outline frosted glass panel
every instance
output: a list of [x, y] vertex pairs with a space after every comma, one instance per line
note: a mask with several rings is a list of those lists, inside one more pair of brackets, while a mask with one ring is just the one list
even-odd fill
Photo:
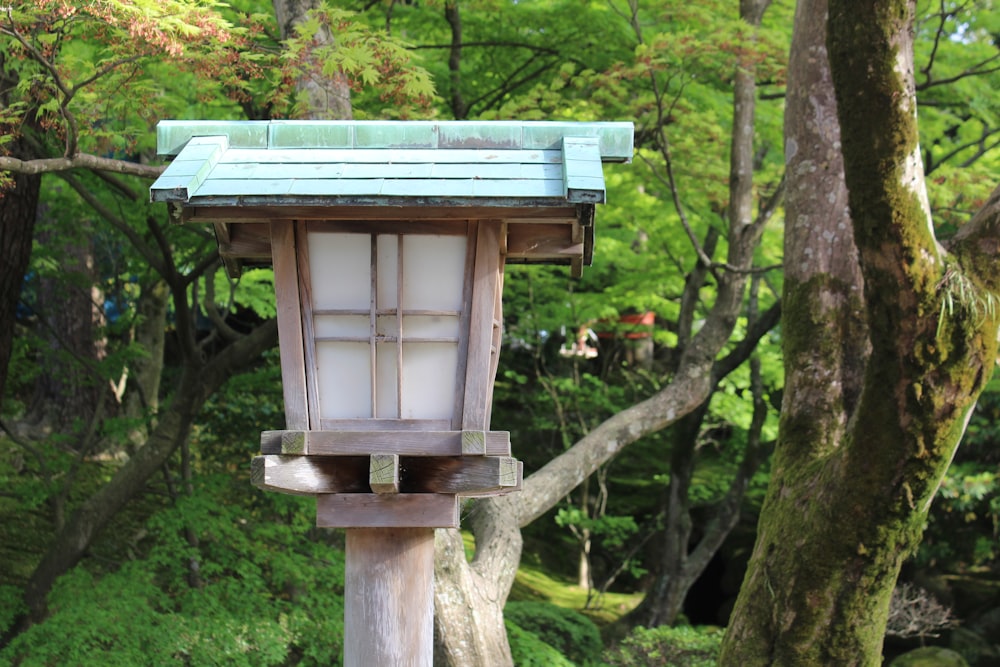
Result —
[[403, 351], [404, 365], [402, 411], [401, 417], [405, 419], [452, 419], [454, 411], [458, 348], [457, 344], [449, 343], [404, 343]]
[[462, 303], [466, 249], [466, 236], [443, 236], [421, 235], [403, 237], [404, 250], [403, 265], [403, 297], [405, 310], [460, 310]]
[[377, 239], [377, 308], [382, 309], [397, 308], [398, 253], [398, 237], [394, 235], [379, 235]]
[[459, 319], [454, 316], [404, 316], [404, 338], [453, 338], [457, 340], [459, 327]]
[[316, 347], [320, 404], [320, 418], [328, 419], [371, 418], [371, 388], [372, 377], [370, 357], [370, 347], [368, 343], [334, 342], [317, 342]]
[[316, 336], [320, 338], [327, 337], [346, 337], [368, 339], [370, 335], [370, 316], [316, 316], [314, 321]]
[[371, 261], [370, 236], [365, 234], [333, 233], [312, 232], [308, 234], [313, 309], [369, 309], [371, 297]]
[[396, 343], [379, 343], [376, 348], [377, 382], [376, 413], [376, 418], [394, 419], [399, 417], [398, 393], [397, 353], [398, 349]]

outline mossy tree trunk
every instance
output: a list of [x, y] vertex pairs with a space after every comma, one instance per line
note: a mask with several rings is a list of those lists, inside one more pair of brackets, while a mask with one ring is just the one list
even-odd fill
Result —
[[[789, 74], [786, 139], [789, 184], [786, 220], [784, 319], [786, 387], [771, 483], [759, 524], [757, 542], [723, 648], [721, 665], [879, 665], [890, 597], [901, 565], [918, 545], [931, 500], [953, 456], [979, 392], [992, 373], [997, 346], [998, 316], [992, 305], [999, 296], [996, 267], [1000, 188], [986, 209], [965, 226], [947, 251], [934, 238], [919, 157], [912, 59], [913, 2], [898, 0], [858, 3], [835, 0], [801, 0], [797, 11]], [[940, 322], [943, 302], [950, 297], [955, 305]], [[816, 19], [829, 14], [828, 27]]]

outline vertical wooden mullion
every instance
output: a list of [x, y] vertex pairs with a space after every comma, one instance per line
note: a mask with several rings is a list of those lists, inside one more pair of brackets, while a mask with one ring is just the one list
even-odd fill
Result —
[[295, 224], [295, 245], [298, 263], [299, 291], [301, 295], [302, 331], [304, 337], [305, 361], [310, 428], [319, 429], [321, 419], [318, 384], [319, 380], [318, 358], [316, 352], [311, 275], [309, 260], [308, 237], [308, 223], [298, 220]]
[[371, 395], [370, 399], [371, 407], [371, 417], [375, 418], [378, 414], [378, 405], [377, 401], [378, 389], [377, 354], [377, 294], [378, 264], [377, 260], [378, 252], [378, 234], [370, 234], [370, 241], [370, 335], [370, 351]]
[[404, 272], [404, 237], [401, 233], [397, 238], [397, 280], [396, 291], [397, 347], [396, 351], [397, 355], [397, 399], [396, 412], [397, 418], [402, 418], [403, 396], [403, 318], [404, 310], [403, 306], [404, 298], [403, 288], [404, 284], [403, 276]]
[[287, 430], [308, 430], [310, 426], [309, 402], [307, 390], [306, 353], [304, 346], [312, 337], [303, 337], [303, 321], [297, 261], [295, 223], [290, 221], [270, 222], [271, 245], [279, 329], [279, 344], [283, 391]]

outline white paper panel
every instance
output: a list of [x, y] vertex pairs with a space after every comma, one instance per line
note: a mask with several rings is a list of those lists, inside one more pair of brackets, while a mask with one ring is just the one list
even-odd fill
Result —
[[316, 337], [348, 337], [369, 339], [370, 335], [370, 316], [315, 316], [314, 321]]
[[376, 351], [377, 376], [376, 380], [377, 394], [376, 401], [377, 405], [376, 418], [393, 419], [399, 418], [398, 393], [397, 354], [397, 343], [378, 343]]
[[452, 419], [454, 410], [456, 377], [457, 373], [457, 344], [449, 343], [404, 343], [403, 351], [404, 367], [402, 405], [402, 419]]
[[460, 310], [462, 303], [466, 249], [466, 236], [419, 235], [403, 237], [404, 250], [403, 269], [403, 302], [405, 310]]
[[371, 263], [370, 236], [364, 234], [310, 232], [308, 236], [313, 309], [369, 309], [371, 297]]
[[327, 419], [371, 418], [372, 414], [371, 401], [371, 388], [372, 376], [370, 358], [370, 347], [368, 343], [328, 342], [317, 342], [316, 349], [318, 370], [318, 386], [320, 398], [320, 418]]
[[398, 252], [398, 239], [396, 235], [383, 234], [377, 237], [377, 307], [380, 309], [397, 308]]
[[414, 316], [404, 316], [404, 338], [437, 338], [448, 337], [457, 339], [459, 330], [459, 318], [455, 316]]

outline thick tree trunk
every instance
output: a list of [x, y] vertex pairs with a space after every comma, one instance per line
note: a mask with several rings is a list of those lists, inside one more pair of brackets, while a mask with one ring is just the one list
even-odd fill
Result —
[[[770, 487], [760, 520], [757, 542], [723, 648], [720, 665], [879, 665], [890, 596], [903, 561], [919, 543], [930, 502], [950, 462], [978, 394], [991, 372], [996, 350], [997, 319], [959, 309], [938, 327], [948, 272], [963, 273], [940, 251], [930, 227], [916, 137], [916, 112], [912, 81], [912, 3], [830, 1], [829, 34], [825, 38], [815, 19], [827, 13], [823, 0], [802, 0], [797, 12], [790, 70], [786, 154], [789, 164], [789, 209], [786, 228], [785, 342], [786, 392]], [[982, 240], [963, 274], [976, 284], [990, 286], [975, 270], [987, 256], [995, 263], [998, 249], [996, 225], [990, 233], [983, 217], [977, 230]], [[845, 220], [844, 189], [839, 177], [841, 144], [852, 225]], [[834, 112], [842, 134], [834, 132]]]
[[107, 381], [100, 376], [97, 368], [102, 352], [98, 330], [102, 318], [100, 298], [92, 287], [96, 281], [93, 250], [93, 231], [86, 222], [68, 236], [65, 231], [52, 228], [44, 213], [36, 236], [39, 244], [46, 247], [59, 263], [58, 274], [41, 273], [37, 280], [35, 312], [39, 336], [49, 348], [40, 360], [41, 371], [37, 377], [27, 419], [45, 432], [53, 432], [71, 436], [78, 451], [89, 446], [86, 432], [98, 413], [101, 402], [109, 397]]
[[[297, 92], [303, 97], [304, 117], [319, 120], [347, 120], [352, 118], [352, 108], [350, 94], [350, 86], [346, 75], [339, 73], [329, 76], [322, 73], [318, 65], [313, 72], [296, 82]], [[307, 20], [307, 12], [321, 10], [324, 4], [321, 0], [272, 0], [282, 40], [295, 35], [295, 28]], [[336, 37], [330, 31], [321, 28], [314, 38], [318, 46], [334, 43]]]
[[41, 180], [41, 175], [13, 174], [13, 187], [0, 194], [0, 406], [3, 401], [16, 324], [16, 311], [31, 253]]

